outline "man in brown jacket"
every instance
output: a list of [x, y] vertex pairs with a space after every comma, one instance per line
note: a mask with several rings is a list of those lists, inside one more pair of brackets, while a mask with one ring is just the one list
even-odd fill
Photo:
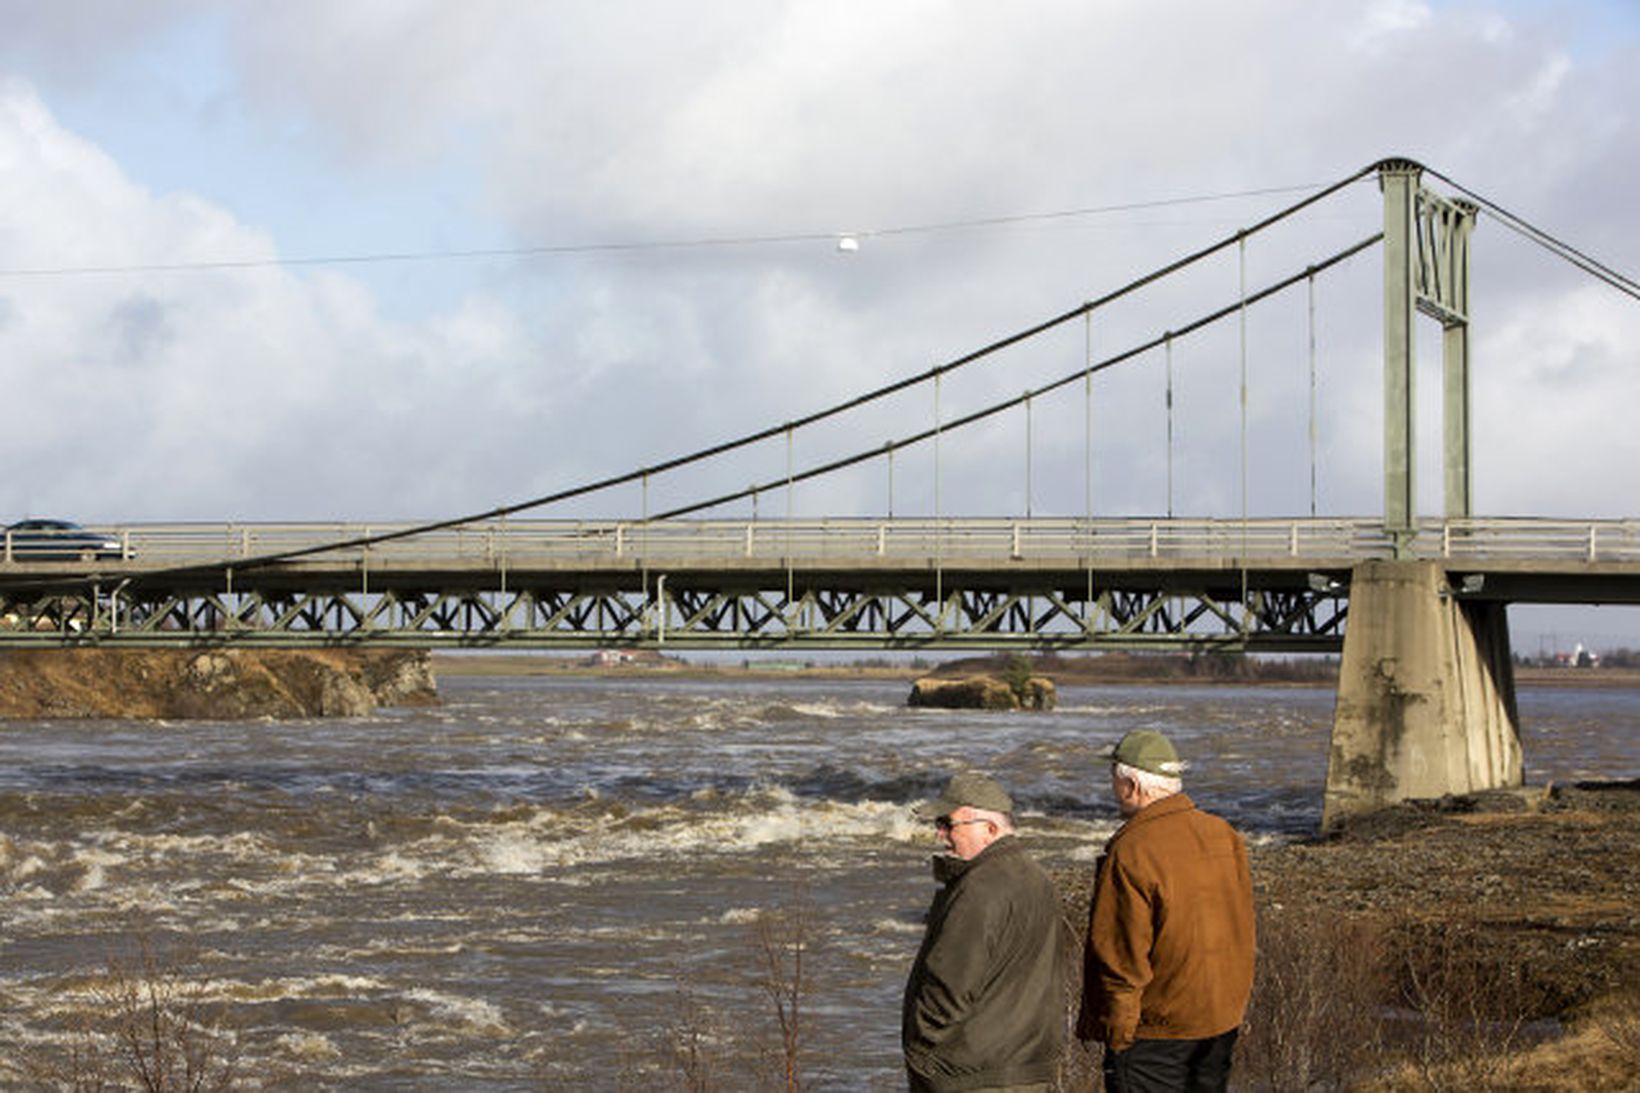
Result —
[[1244, 842], [1225, 820], [1198, 810], [1182, 789], [1182, 762], [1163, 734], [1145, 729], [1127, 734], [1113, 751], [1111, 787], [1125, 821], [1108, 842], [1097, 869], [1086, 950], [1079, 1037], [1105, 1043], [1104, 1077], [1108, 1091], [1225, 1090], [1233, 1046], [1251, 992], [1255, 948], [1253, 894]]

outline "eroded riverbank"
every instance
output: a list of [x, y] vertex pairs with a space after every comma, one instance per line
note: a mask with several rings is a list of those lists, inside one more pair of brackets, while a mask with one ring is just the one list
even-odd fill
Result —
[[429, 655], [423, 650], [72, 649], [0, 650], [0, 719], [248, 719], [364, 716], [380, 706], [436, 705], [438, 698]]

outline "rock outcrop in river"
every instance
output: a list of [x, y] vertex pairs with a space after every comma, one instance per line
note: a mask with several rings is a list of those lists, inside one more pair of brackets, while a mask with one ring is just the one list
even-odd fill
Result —
[[915, 680], [907, 702], [908, 706], [963, 709], [1018, 709], [1051, 710], [1056, 705], [1056, 691], [1053, 682], [1045, 677], [1033, 676], [1024, 680], [1018, 688], [999, 678], [981, 675], [958, 678], [923, 677]]
[[426, 650], [30, 649], [0, 651], [0, 718], [98, 718], [239, 719], [364, 716], [379, 706], [436, 704], [439, 700]]

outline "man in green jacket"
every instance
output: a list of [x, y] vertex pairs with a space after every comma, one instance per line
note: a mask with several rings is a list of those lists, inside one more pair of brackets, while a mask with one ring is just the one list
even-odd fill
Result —
[[1109, 840], [1097, 867], [1084, 965], [1083, 1006], [1077, 1029], [1081, 1039], [1103, 1041], [1105, 1089], [1111, 1093], [1226, 1089], [1233, 1046], [1251, 992], [1255, 954], [1254, 904], [1247, 854], [1241, 838], [1225, 820], [1199, 810], [1182, 790], [1183, 765], [1171, 743], [1159, 731], [1139, 730], [1125, 735], [1112, 754], [1111, 786], [1125, 822]]
[[908, 981], [903, 1006], [902, 1041], [912, 1093], [1047, 1090], [1065, 1039], [1065, 989], [1059, 901], [1053, 884], [1016, 838], [1011, 797], [992, 779], [978, 772], [957, 773], [939, 797], [916, 807], [916, 819], [933, 822], [948, 852], [934, 857], [934, 876], [941, 884], [927, 913], [925, 936]]

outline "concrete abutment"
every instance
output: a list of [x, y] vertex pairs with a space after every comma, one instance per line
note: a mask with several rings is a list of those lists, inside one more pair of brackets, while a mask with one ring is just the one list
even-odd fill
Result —
[[1348, 817], [1409, 799], [1438, 797], [1521, 785], [1523, 770], [1505, 604], [1462, 600], [1452, 594], [1445, 568], [1434, 562], [1372, 561], [1356, 566], [1351, 581], [1348, 619], [1336, 701], [1323, 814], [1323, 829], [1330, 829]]

